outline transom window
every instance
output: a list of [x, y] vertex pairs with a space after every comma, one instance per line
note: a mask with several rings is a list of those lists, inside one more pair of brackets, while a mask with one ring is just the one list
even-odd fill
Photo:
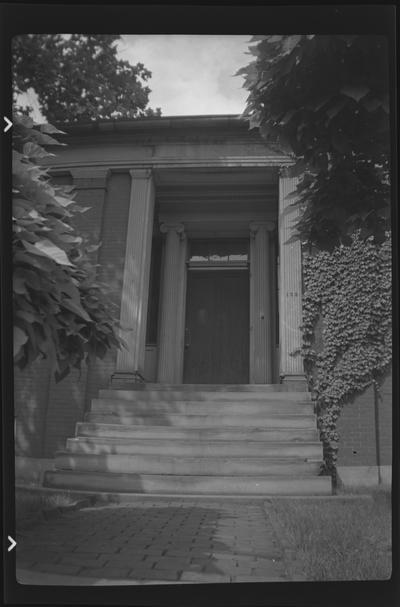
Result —
[[189, 253], [188, 264], [190, 268], [199, 267], [224, 267], [228, 266], [247, 267], [248, 263], [248, 254], [249, 244], [247, 239], [221, 239], [219, 240], [192, 240], [189, 244]]

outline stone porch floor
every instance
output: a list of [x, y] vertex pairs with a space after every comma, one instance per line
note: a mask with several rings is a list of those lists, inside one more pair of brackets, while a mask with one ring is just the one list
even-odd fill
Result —
[[39, 524], [17, 536], [16, 559], [18, 582], [30, 584], [111, 584], [247, 582], [288, 581], [290, 577], [262, 500], [244, 500], [201, 498], [138, 497], [134, 502], [87, 507]]

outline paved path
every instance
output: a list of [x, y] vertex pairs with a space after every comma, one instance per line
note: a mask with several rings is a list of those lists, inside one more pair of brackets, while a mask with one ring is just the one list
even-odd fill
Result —
[[24, 583], [23, 569], [31, 572], [25, 583], [32, 583], [32, 575], [37, 575], [38, 583], [43, 583], [43, 574], [70, 576], [84, 583], [89, 579], [96, 583], [114, 583], [118, 580], [134, 583], [230, 582], [253, 581], [284, 581], [289, 579], [262, 501], [242, 501], [215, 499], [138, 498], [134, 503], [88, 507], [39, 524], [21, 535], [18, 539], [16, 561], [20, 573], [16, 575], [19, 582]]

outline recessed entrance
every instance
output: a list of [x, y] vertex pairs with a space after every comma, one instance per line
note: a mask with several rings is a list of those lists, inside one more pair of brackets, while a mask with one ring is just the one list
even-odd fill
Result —
[[217, 242], [213, 241], [193, 242], [188, 265], [184, 363], [184, 383], [202, 383], [209, 384], [230, 383], [249, 383], [249, 275], [247, 262], [248, 258], [248, 245], [246, 241], [223, 241]]

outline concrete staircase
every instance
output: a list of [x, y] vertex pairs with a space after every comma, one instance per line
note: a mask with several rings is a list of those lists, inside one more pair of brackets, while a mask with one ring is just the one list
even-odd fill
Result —
[[308, 393], [288, 391], [282, 385], [170, 385], [148, 384], [133, 390], [100, 390], [100, 397], [94, 400], [85, 421], [77, 424], [75, 437], [67, 440], [66, 450], [56, 454], [55, 471], [46, 471], [44, 484], [48, 487], [91, 491], [144, 494], [257, 496], [280, 495], [330, 495], [332, 490], [330, 477], [319, 476], [322, 459], [322, 446], [319, 440], [313, 406]]

